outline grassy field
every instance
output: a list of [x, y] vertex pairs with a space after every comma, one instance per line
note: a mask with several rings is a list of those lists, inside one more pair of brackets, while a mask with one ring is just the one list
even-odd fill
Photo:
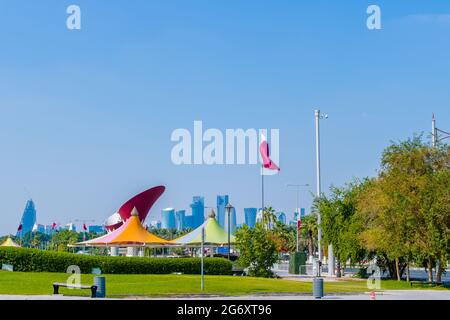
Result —
[[[312, 283], [278, 279], [266, 279], [246, 277], [220, 276], [205, 276], [205, 291], [200, 291], [200, 276], [196, 275], [106, 275], [107, 293], [108, 297], [133, 296], [164, 296], [194, 294], [208, 294], [228, 296], [244, 295], [266, 293], [301, 293], [306, 294], [312, 292]], [[0, 271], [0, 294], [43, 295], [53, 294], [52, 282], [66, 282], [68, 275], [59, 273], [29, 273]], [[325, 293], [348, 293], [367, 292], [366, 282], [359, 280], [347, 280], [341, 281], [325, 282]], [[412, 289], [407, 282], [388, 281], [382, 281], [382, 290], [397, 289]], [[59, 292], [66, 295], [89, 296], [90, 290], [73, 290], [61, 288]], [[81, 284], [93, 284], [93, 275], [81, 275]], [[426, 287], [414, 286], [414, 290]], [[447, 290], [444, 288], [434, 288], [436, 289]]]

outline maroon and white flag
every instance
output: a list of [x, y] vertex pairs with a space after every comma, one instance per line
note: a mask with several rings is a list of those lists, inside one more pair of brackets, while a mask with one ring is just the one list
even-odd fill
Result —
[[261, 136], [260, 152], [262, 159], [264, 168], [270, 170], [275, 170], [280, 171], [280, 169], [270, 158], [269, 144], [268, 143], [266, 138], [262, 133]]

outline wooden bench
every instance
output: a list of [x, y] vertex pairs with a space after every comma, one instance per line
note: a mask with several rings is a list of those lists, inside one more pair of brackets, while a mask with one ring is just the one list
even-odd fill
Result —
[[96, 285], [72, 285], [65, 283], [53, 283], [54, 292], [53, 293], [54, 295], [58, 295], [59, 293], [59, 287], [64, 287], [74, 289], [90, 289], [91, 291], [91, 298], [95, 298], [96, 297], [97, 287]]

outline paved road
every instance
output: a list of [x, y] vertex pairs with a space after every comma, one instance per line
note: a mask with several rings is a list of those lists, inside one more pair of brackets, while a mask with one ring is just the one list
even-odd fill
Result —
[[[322, 300], [446, 300], [450, 301], [450, 291], [438, 290], [392, 290], [378, 293], [374, 296], [369, 293], [342, 295], [325, 296]], [[273, 296], [265, 295], [263, 296], [257, 295], [252, 296], [230, 297], [221, 297], [217, 296], [207, 297], [192, 297], [158, 298], [130, 297], [129, 300], [261, 300], [314, 300], [312, 296], [308, 295], [277, 295]], [[91, 298], [83, 297], [74, 297], [59, 295], [55, 296], [49, 295], [34, 296], [14, 295], [0, 295], [0, 300], [92, 300]]]

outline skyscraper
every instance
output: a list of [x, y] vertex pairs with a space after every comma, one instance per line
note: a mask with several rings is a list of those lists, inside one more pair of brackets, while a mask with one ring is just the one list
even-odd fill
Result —
[[245, 224], [251, 228], [252, 228], [255, 226], [256, 222], [257, 210], [258, 212], [257, 208], [244, 208], [245, 222]]
[[31, 199], [27, 201], [22, 217], [20, 224], [22, 225], [22, 231], [18, 231], [17, 234], [19, 237], [24, 235], [27, 233], [32, 231], [33, 227], [36, 222], [36, 211], [35, 206], [33, 200], [32, 201]]
[[229, 204], [229, 196], [227, 195], [219, 196], [221, 195], [217, 196], [217, 220], [219, 224], [223, 227], [225, 227], [225, 219], [226, 211], [225, 207]]
[[277, 220], [283, 224], [286, 224], [286, 214], [283, 212], [279, 212], [277, 215]]
[[186, 214], [185, 215], [185, 210], [179, 210], [175, 212], [175, 217], [176, 227], [178, 231], [183, 229], [186, 228], [185, 220]]
[[192, 228], [196, 228], [203, 224], [204, 220], [204, 198], [200, 196], [195, 196], [194, 195], [192, 204], [190, 206], [192, 210], [192, 224], [193, 222]]
[[172, 208], [166, 208], [168, 209], [163, 209], [161, 213], [162, 221], [162, 228], [165, 229], [175, 229], [176, 227], [175, 214], [175, 210]]

